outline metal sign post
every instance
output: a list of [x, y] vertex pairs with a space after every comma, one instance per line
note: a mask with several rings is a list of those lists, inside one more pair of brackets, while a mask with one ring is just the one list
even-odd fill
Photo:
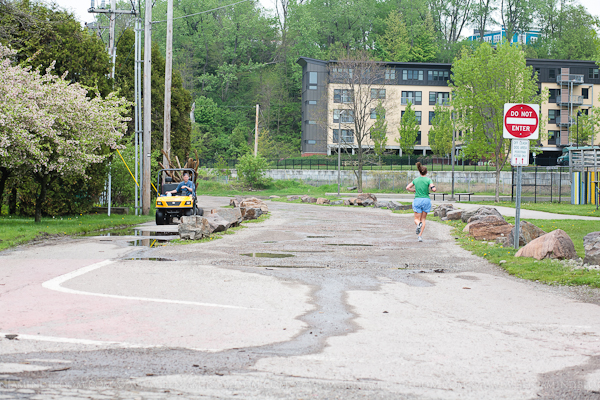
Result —
[[514, 247], [516, 251], [519, 247], [520, 235], [520, 217], [522, 182], [522, 167], [529, 165], [530, 144], [529, 140], [537, 140], [539, 137], [539, 105], [535, 104], [511, 104], [507, 103], [504, 107], [504, 121], [503, 138], [507, 138], [511, 139], [511, 165], [517, 167], [516, 201], [515, 208], [515, 224]]

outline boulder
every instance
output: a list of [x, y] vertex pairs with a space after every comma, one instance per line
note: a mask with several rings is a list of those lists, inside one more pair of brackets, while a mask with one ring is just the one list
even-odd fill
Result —
[[210, 227], [210, 233], [217, 232], [221, 232], [225, 231], [230, 227], [230, 223], [219, 215], [220, 214], [210, 214], [205, 217]]
[[459, 220], [461, 219], [462, 211], [460, 210], [453, 210], [455, 211], [451, 211], [447, 212], [446, 217], [449, 220]]
[[361, 203], [362, 206], [365, 207], [373, 206], [375, 202], [371, 199], [369, 198], [365, 198], [367, 199], [363, 199]]
[[[526, 221], [520, 221], [519, 246], [524, 246], [533, 240], [547, 233], [536, 226]], [[508, 237], [508, 246], [514, 246], [514, 237], [516, 232], [516, 227], [511, 230], [511, 231]]]
[[300, 196], [296, 195], [289, 195], [291, 196], [287, 196], [287, 200], [290, 201], [294, 201], [300, 199]]
[[326, 204], [330, 204], [330, 200], [325, 198], [318, 198], [316, 202], [316, 204], [322, 204], [320, 205]]
[[271, 199], [278, 199], [281, 197], [276, 195], [272, 195], [268, 197]]
[[240, 204], [240, 209], [241, 207], [248, 208], [260, 208], [263, 214], [264, 213], [268, 213], [268, 208], [267, 204], [263, 201], [254, 197], [250, 197], [252, 198], [247, 198], [241, 201]]
[[338, 200], [334, 201], [330, 201], [329, 205], [343, 205], [345, 204], [343, 200]]
[[573, 242], [566, 232], [560, 229], [557, 229], [553, 231], [535, 239], [523, 247], [516, 253], [515, 257], [532, 257], [540, 260], [545, 258], [560, 259], [573, 259], [577, 258]]
[[467, 221], [467, 223], [469, 223], [490, 215], [495, 215], [503, 219], [504, 219], [500, 213], [493, 207], [485, 206], [478, 208], [474, 215], [470, 217]]
[[469, 228], [468, 232], [477, 240], [493, 240], [503, 236], [508, 237], [512, 228], [512, 225], [507, 223], [504, 219], [494, 218], [482, 219], [469, 224]]
[[238, 226], [243, 220], [240, 208], [227, 209], [226, 207], [221, 209], [213, 209], [210, 214], [217, 214], [228, 222], [230, 227], [234, 226]]
[[584, 241], [585, 257], [583, 262], [592, 265], [600, 265], [600, 233], [599, 231], [593, 232], [586, 235], [583, 240]]
[[303, 195], [301, 198], [301, 201], [304, 203], [315, 203], [317, 202], [317, 198], [312, 197], [307, 195]]
[[345, 206], [349, 206], [352, 205], [351, 200], [349, 199], [347, 199], [343, 201], [343, 203]]
[[463, 211], [461, 218], [462, 222], [467, 223], [469, 219], [470, 218], [476, 214], [477, 210], [476, 208], [475, 210]]
[[181, 239], [193, 240], [197, 240], [205, 237], [210, 236], [211, 228], [206, 218], [201, 216], [183, 216], [180, 221], [178, 228], [178, 232]]
[[389, 202], [379, 201], [378, 201], [373, 204], [373, 206], [376, 208], [389, 208]]
[[443, 218], [447, 216], [448, 211], [453, 211], [454, 209], [453, 205], [451, 204], [442, 204], [436, 208], [434, 212], [434, 216], [439, 216], [437, 217]]
[[250, 220], [259, 218], [264, 213], [261, 208], [257, 208], [249, 207], [248, 208], [244, 207], [240, 207], [240, 209], [242, 216], [244, 220]]
[[404, 205], [400, 203], [394, 201], [390, 201], [389, 203], [388, 201], [388, 207], [389, 209], [394, 211], [399, 210], [408, 210], [412, 208], [412, 205]]
[[357, 202], [358, 199], [356, 198], [353, 198], [349, 199], [350, 206], [351, 205], [358, 205]]
[[468, 233], [470, 232], [470, 227], [474, 224], [479, 221], [484, 222], [502, 221], [505, 223], [507, 222], [501, 217], [499, 217], [495, 215], [490, 215], [481, 219], [473, 221], [473, 222], [467, 224], [463, 230], [463, 232]]
[[508, 237], [501, 236], [496, 239], [496, 243], [502, 245], [504, 247], [508, 247], [509, 245], [508, 241]]
[[361, 200], [370, 199], [374, 202], [378, 201], [377, 200], [377, 197], [374, 195], [370, 193], [362, 193], [358, 195], [357, 198]]
[[348, 192], [349, 191], [352, 191], [357, 190], [357, 186], [350, 186], [352, 187], [347, 187]]
[[238, 207], [240, 206], [240, 202], [238, 200], [234, 199], [230, 199], [230, 203], [229, 205], [234, 207]]

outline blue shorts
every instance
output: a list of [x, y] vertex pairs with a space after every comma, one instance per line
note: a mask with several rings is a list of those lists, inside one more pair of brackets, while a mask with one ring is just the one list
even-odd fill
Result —
[[416, 213], [420, 213], [424, 212], [428, 213], [430, 212], [432, 207], [431, 200], [428, 198], [415, 198], [412, 204], [413, 211]]

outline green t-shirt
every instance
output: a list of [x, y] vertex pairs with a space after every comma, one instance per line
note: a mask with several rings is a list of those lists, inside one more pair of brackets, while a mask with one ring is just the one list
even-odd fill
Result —
[[415, 192], [415, 198], [429, 198], [429, 187], [431, 183], [432, 185], [432, 181], [430, 178], [421, 176], [413, 180], [413, 182], [412, 182], [415, 187], [416, 191]]

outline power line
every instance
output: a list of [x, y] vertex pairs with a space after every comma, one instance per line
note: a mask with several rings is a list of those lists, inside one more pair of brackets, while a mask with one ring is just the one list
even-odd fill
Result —
[[[172, 19], [175, 20], [203, 14], [218, 10], [229, 7], [252, 0], [243, 0], [238, 2], [223, 6], [208, 10], [201, 12], [191, 14], [178, 17]], [[161, 22], [165, 22], [168, 20], [164, 20], [152, 21], [152, 24], [161, 23]]]

